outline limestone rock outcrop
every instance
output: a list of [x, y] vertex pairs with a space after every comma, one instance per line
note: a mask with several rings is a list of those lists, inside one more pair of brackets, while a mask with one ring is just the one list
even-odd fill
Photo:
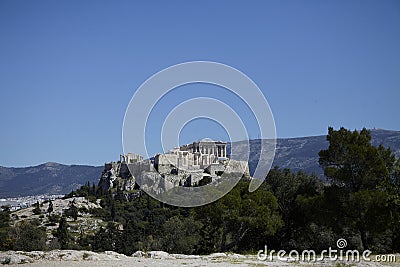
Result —
[[137, 194], [139, 187], [144, 191], [159, 194], [166, 192], [176, 187], [193, 187], [204, 186], [208, 184], [217, 184], [224, 179], [232, 179], [232, 177], [250, 179], [248, 162], [240, 159], [241, 158], [229, 159], [226, 148], [227, 142], [215, 141], [208, 139], [171, 149], [168, 153], [155, 155], [152, 159], [144, 159], [139, 155], [131, 153], [124, 155], [120, 155], [120, 160], [117, 162], [106, 163], [99, 184], [101, 190], [116, 193], [123, 192], [128, 200], [133, 194]]
[[192, 170], [185, 170], [179, 169], [172, 165], [165, 164], [160, 168], [156, 168], [151, 160], [143, 160], [135, 163], [115, 162], [107, 163], [101, 177], [99, 184], [99, 188], [104, 191], [110, 191], [114, 193], [122, 191], [128, 199], [139, 195], [138, 189], [140, 188], [147, 192], [151, 192], [157, 194], [163, 193], [177, 186], [189, 187], [202, 186], [212, 183], [217, 183], [223, 179], [223, 174], [238, 175], [245, 179], [251, 179], [247, 162], [228, 159], [224, 161], [208, 165], [204, 169], [200, 168]]

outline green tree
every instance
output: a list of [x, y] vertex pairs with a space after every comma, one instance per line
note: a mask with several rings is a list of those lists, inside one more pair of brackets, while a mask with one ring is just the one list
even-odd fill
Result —
[[315, 217], [319, 217], [323, 216], [320, 211], [325, 209], [317, 209], [324, 187], [322, 183], [318, 177], [300, 172], [294, 173], [287, 169], [282, 170], [277, 167], [271, 169], [265, 180], [267, 185], [277, 199], [278, 204], [278, 208], [284, 224], [269, 242], [269, 245], [276, 248], [283, 248], [288, 250], [295, 249], [318, 249], [322, 247], [325, 249], [326, 245], [330, 240], [314, 237], [319, 233], [323, 236], [322, 232], [327, 233], [330, 229], [322, 229], [321, 225]]
[[257, 190], [251, 193], [248, 192], [248, 181], [240, 181], [235, 188], [219, 200], [211, 204], [195, 209], [196, 217], [202, 224], [200, 246], [201, 250], [200, 253], [208, 253], [218, 251], [226, 251], [233, 250], [237, 251], [246, 250], [254, 250], [258, 247], [263, 246], [266, 238], [273, 235], [282, 226], [282, 222], [278, 213], [278, 204], [276, 199], [271, 192], [267, 190], [265, 184]]
[[132, 255], [132, 253], [138, 250], [142, 250], [145, 248], [141, 245], [143, 242], [143, 240], [145, 236], [144, 231], [144, 226], [146, 222], [141, 221], [137, 221], [137, 222], [133, 219], [129, 221], [128, 221], [123, 230], [119, 241], [117, 244], [117, 252], [126, 254], [127, 255]]
[[116, 244], [119, 242], [120, 238], [120, 233], [118, 229], [116, 227], [115, 223], [111, 222], [109, 222], [106, 227], [107, 228], [100, 227], [100, 228], [95, 235], [93, 239], [93, 243], [92, 246], [95, 251], [103, 251], [110, 250], [114, 251], [116, 250], [118, 245]]
[[16, 225], [12, 234], [15, 241], [14, 246], [14, 250], [30, 251], [37, 250], [44, 250], [46, 246], [46, 232], [44, 228], [37, 226], [40, 224], [33, 220], [28, 221], [24, 220]]
[[3, 213], [9, 214], [11, 209], [12, 208], [8, 205], [4, 205], [2, 206], [1, 207], [0, 213], [1, 212], [5, 212]]
[[330, 180], [332, 184], [332, 190], [328, 189], [326, 195], [329, 199], [334, 200], [335, 205], [327, 205], [332, 211], [332, 215], [335, 221], [341, 223], [343, 232], [347, 226], [347, 228], [359, 234], [361, 240], [361, 244], [364, 249], [369, 249], [379, 246], [380, 244], [374, 244], [374, 237], [388, 230], [390, 231], [393, 224], [392, 217], [392, 212], [388, 208], [390, 201], [390, 195], [388, 190], [392, 187], [391, 174], [394, 167], [395, 157], [390, 148], [386, 149], [382, 146], [375, 147], [371, 143], [371, 139], [370, 132], [364, 128], [360, 132], [356, 131], [350, 131], [343, 128], [336, 130], [330, 127], [328, 131], [327, 139], [329, 143], [328, 149], [319, 151], [319, 163], [324, 169], [324, 173]]
[[79, 213], [79, 211], [76, 205], [75, 206], [75, 202], [74, 200], [69, 203], [69, 208], [65, 211], [65, 215], [68, 217], [70, 217], [74, 219], [74, 221], [76, 221], [78, 217]]
[[11, 240], [9, 237], [10, 227], [9, 225], [10, 219], [9, 213], [10, 215], [10, 211], [9, 207], [2, 207], [2, 210], [0, 210], [0, 250], [8, 250], [13, 248], [13, 244], [9, 245]]
[[389, 193], [390, 203], [389, 207], [392, 212], [393, 216], [394, 225], [393, 226], [393, 244], [392, 249], [395, 251], [400, 251], [400, 159], [398, 159], [395, 164], [391, 174], [391, 182], [389, 186]]
[[353, 132], [343, 128], [336, 130], [329, 126], [327, 138], [329, 145], [328, 149], [319, 151], [319, 163], [324, 169], [324, 173], [333, 183], [343, 187], [350, 192], [357, 192], [364, 189], [375, 189], [381, 184], [388, 180], [390, 173], [390, 168], [394, 165], [395, 157], [390, 148], [386, 149], [381, 145], [377, 148], [372, 145], [370, 132], [364, 128], [359, 132], [355, 130]]
[[0, 211], [0, 228], [8, 227], [9, 226], [10, 216], [10, 212], [9, 207], [8, 209], [4, 209]]
[[49, 199], [49, 203], [48, 207], [47, 212], [49, 215], [50, 216], [53, 211], [54, 210], [52, 201], [50, 200]]
[[181, 215], [177, 215], [170, 218], [164, 223], [163, 228], [162, 248], [168, 252], [173, 253], [189, 254], [193, 254], [199, 242], [200, 237], [199, 235], [199, 231], [201, 224], [195, 220], [193, 216], [185, 217]]
[[81, 230], [79, 236], [77, 240], [77, 244], [81, 247], [80, 248], [87, 250], [92, 250], [94, 245], [95, 245], [94, 236], [95, 235], [89, 234], [85, 234], [83, 230]]
[[34, 215], [40, 215], [41, 213], [41, 211], [39, 201], [37, 201], [34, 205], [34, 209], [32, 211]]
[[68, 224], [66, 219], [64, 216], [60, 219], [58, 228], [57, 228], [55, 236], [57, 237], [61, 247], [61, 249], [68, 249], [71, 240], [71, 236], [69, 231], [68, 228]]

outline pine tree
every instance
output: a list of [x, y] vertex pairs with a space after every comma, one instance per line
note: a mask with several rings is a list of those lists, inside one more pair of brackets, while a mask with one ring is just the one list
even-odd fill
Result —
[[50, 217], [51, 211], [52, 213], [54, 209], [53, 208], [53, 204], [51, 200], [50, 199], [49, 204], [47, 211]]
[[60, 219], [59, 223], [59, 227], [57, 228], [56, 235], [55, 235], [58, 239], [61, 246], [61, 249], [67, 249], [69, 245], [70, 238], [70, 234], [68, 230], [68, 224], [65, 217], [64, 216]]
[[66, 210], [65, 215], [68, 217], [70, 217], [74, 219], [74, 221], [76, 221], [78, 217], [79, 214], [78, 209], [73, 200], [72, 202], [70, 202], [69, 208]]
[[34, 205], [35, 208], [32, 210], [33, 214], [37, 215], [41, 214], [41, 211], [39, 202], [37, 201]]
[[378, 148], [372, 145], [370, 132], [364, 128], [360, 131], [352, 131], [342, 128], [334, 130], [331, 126], [328, 131], [327, 140], [330, 143], [328, 149], [319, 151], [319, 163], [324, 169], [324, 173], [331, 181], [336, 192], [333, 196], [336, 198], [334, 214], [339, 214], [338, 220], [343, 219], [351, 225], [354, 232], [359, 234], [363, 248], [368, 250], [374, 242], [374, 235], [378, 235], [390, 229], [392, 215], [392, 211], [389, 209], [390, 197], [386, 188], [395, 162], [395, 155], [391, 152], [390, 148], [384, 148], [381, 144]]

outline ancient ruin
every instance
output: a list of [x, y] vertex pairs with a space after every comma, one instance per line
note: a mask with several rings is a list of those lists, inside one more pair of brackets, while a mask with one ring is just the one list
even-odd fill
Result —
[[227, 153], [227, 143], [222, 141], [216, 141], [209, 139], [198, 141], [172, 149], [168, 153], [155, 155], [152, 159], [145, 159], [141, 156], [133, 153], [129, 153], [125, 155], [120, 155], [120, 160], [117, 162], [106, 163], [99, 185], [104, 190], [112, 190], [132, 191], [138, 188], [138, 184], [143, 189], [150, 190], [156, 193], [161, 193], [177, 186], [192, 187], [205, 185], [219, 182], [223, 174], [235, 174], [250, 178], [248, 164], [246, 161], [242, 161], [230, 159]]
[[164, 172], [164, 168], [168, 168], [172, 165], [179, 169], [192, 170], [206, 169], [210, 164], [220, 164], [228, 159], [226, 149], [227, 142], [215, 141], [209, 139], [204, 140], [200, 141], [178, 147], [171, 150], [165, 154], [157, 154], [154, 158], [154, 165], [158, 172]]

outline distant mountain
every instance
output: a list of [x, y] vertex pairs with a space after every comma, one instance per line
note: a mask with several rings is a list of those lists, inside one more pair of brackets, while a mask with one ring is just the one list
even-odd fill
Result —
[[[277, 142], [275, 158], [274, 157], [273, 166], [278, 166], [282, 168], [289, 168], [294, 171], [302, 170], [308, 173], [313, 173], [323, 178], [323, 171], [318, 163], [318, 152], [323, 149], [326, 149], [329, 145], [325, 135], [320, 136], [316, 136], [296, 138], [292, 138], [278, 139]], [[376, 146], [381, 144], [385, 147], [390, 147], [397, 157], [400, 158], [400, 131], [394, 131], [376, 129], [371, 130], [372, 144]], [[250, 154], [249, 163], [250, 173], [253, 174], [258, 162], [259, 153], [262, 140], [250, 140]]]
[[64, 165], [56, 163], [46, 163], [41, 165], [29, 167], [18, 168], [0, 167], [0, 198], [23, 196], [42, 194], [66, 194], [79, 187], [88, 181], [97, 184], [104, 167], [99, 167], [80, 165]]
[[[0, 167], [0, 198], [42, 194], [66, 194], [79, 187], [89, 181], [97, 184], [105, 167], [101, 166], [97, 167], [81, 165], [64, 165], [56, 163], [47, 163], [38, 166], [19, 168]], [[315, 173], [323, 178], [323, 171], [318, 164], [318, 152], [328, 147], [328, 143], [326, 140], [326, 135], [306, 137], [278, 139], [276, 153], [273, 165], [283, 168], [289, 168], [294, 171], [302, 170], [308, 173]], [[378, 130], [371, 130], [372, 141], [374, 145], [382, 144], [386, 147], [391, 147], [396, 156], [400, 158], [400, 131]], [[262, 140], [250, 140], [250, 149], [251, 151], [249, 161], [250, 172], [252, 173], [257, 165]]]

